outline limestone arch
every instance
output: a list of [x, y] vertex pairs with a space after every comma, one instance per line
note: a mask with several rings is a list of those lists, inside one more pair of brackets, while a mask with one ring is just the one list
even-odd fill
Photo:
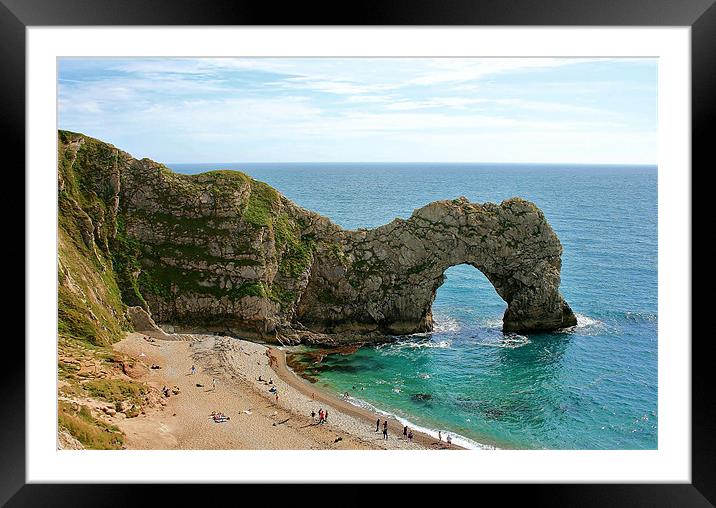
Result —
[[319, 332], [372, 331], [401, 335], [432, 330], [432, 303], [445, 271], [451, 266], [468, 264], [482, 272], [508, 306], [503, 318], [503, 331], [525, 332], [548, 331], [575, 325], [577, 319], [559, 291], [562, 245], [541, 211], [533, 203], [517, 198], [507, 200], [499, 205], [470, 203], [465, 197], [453, 200], [435, 202], [415, 211], [408, 220], [397, 219], [374, 230], [342, 231], [340, 256], [322, 255], [314, 265], [312, 275], [297, 314], [301, 324]]

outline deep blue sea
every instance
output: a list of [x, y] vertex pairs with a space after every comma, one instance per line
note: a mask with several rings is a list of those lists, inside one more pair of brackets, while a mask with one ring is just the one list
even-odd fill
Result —
[[501, 333], [501, 318], [506, 306], [479, 270], [465, 265], [449, 268], [433, 307], [436, 324], [434, 333], [408, 337], [392, 344], [362, 348], [352, 355], [330, 355], [319, 364], [309, 365], [307, 372], [326, 388], [340, 395], [347, 391], [355, 403], [377, 408], [411, 422], [414, 426], [459, 436], [468, 444], [480, 443], [497, 447], [539, 449], [657, 449], [657, 168], [653, 166], [603, 166], [526, 164], [280, 163], [240, 163], [232, 164], [168, 164], [176, 172], [195, 173], [213, 169], [238, 169], [271, 185], [303, 207], [317, 211], [346, 228], [375, 227], [398, 217], [408, 218], [414, 210], [432, 201], [465, 196], [475, 202], [498, 202], [516, 195], [534, 202], [542, 209], [564, 246], [561, 291], [580, 321], [574, 329], [548, 334], [522, 335]]

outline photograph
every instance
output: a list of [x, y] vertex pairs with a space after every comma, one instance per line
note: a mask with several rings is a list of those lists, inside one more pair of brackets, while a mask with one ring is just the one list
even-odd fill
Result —
[[502, 450], [659, 450], [659, 161], [659, 57], [524, 57], [60, 56], [56, 58], [57, 310], [57, 450], [274, 450], [376, 450], [419, 450], [444, 456], [478, 450], [481, 458]]

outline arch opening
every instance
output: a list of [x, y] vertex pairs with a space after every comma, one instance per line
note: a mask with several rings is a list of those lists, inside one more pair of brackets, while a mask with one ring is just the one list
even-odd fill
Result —
[[451, 332], [467, 328], [471, 329], [480, 327], [501, 329], [503, 316], [507, 308], [507, 303], [502, 299], [489, 279], [477, 268], [469, 264], [465, 263], [451, 266], [442, 273], [442, 281], [435, 290], [430, 308], [433, 325], [433, 332]]

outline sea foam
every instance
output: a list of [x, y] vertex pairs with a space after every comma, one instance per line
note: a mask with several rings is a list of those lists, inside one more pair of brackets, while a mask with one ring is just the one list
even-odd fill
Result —
[[[402, 425], [407, 426], [416, 431], [432, 437], [438, 440], [438, 430], [436, 430], [417, 425], [407, 419], [392, 413], [383, 410], [366, 401], [352, 397], [346, 399], [346, 401], [353, 405], [380, 415], [385, 418], [394, 418], [399, 421]], [[476, 450], [490, 450], [498, 449], [497, 447], [478, 442], [450, 431], [442, 431], [442, 439], [444, 443], [447, 436], [450, 435], [453, 444], [467, 449]]]

